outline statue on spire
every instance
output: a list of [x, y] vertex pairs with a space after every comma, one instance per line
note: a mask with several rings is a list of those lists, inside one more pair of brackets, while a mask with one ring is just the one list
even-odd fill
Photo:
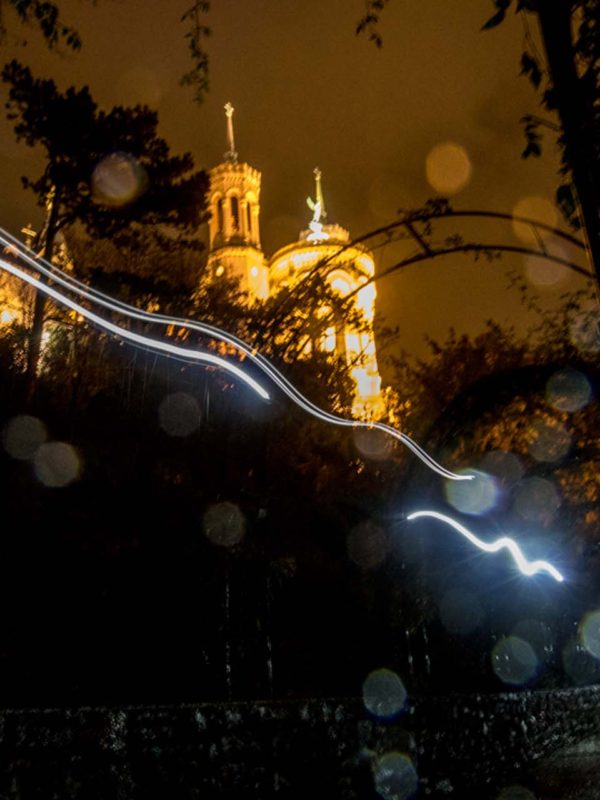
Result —
[[329, 239], [329, 234], [324, 231], [321, 219], [326, 217], [321, 182], [322, 173], [317, 166], [314, 171], [316, 187], [315, 196], [315, 200], [309, 197], [306, 202], [311, 211], [313, 211], [313, 217], [309, 224], [309, 228], [311, 232], [307, 237], [307, 241], [315, 242]]
[[229, 149], [225, 154], [225, 158], [229, 163], [237, 164], [238, 158], [238, 154], [235, 148], [233, 121], [234, 108], [230, 102], [228, 102], [224, 107], [227, 119], [227, 136]]

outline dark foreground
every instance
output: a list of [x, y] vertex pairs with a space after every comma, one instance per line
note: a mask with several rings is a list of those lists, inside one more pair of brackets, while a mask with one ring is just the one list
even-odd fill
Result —
[[[388, 723], [371, 719], [359, 699], [229, 703], [153, 707], [85, 708], [66, 710], [6, 710], [0, 713], [0, 797], [27, 800], [35, 798], [98, 798], [103, 800], [161, 798], [176, 800], [220, 797], [241, 798], [377, 798], [404, 800], [410, 796], [468, 798], [575, 798], [582, 800], [600, 797], [600, 686], [576, 689], [483, 696], [467, 695], [428, 699], [411, 706], [402, 717]], [[418, 777], [417, 795], [411, 795], [411, 769], [409, 760], [384, 757], [395, 753], [410, 756]]]

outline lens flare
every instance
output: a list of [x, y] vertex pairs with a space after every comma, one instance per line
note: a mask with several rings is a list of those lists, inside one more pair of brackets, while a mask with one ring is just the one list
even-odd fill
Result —
[[566, 456], [571, 447], [572, 437], [563, 424], [557, 421], [550, 423], [539, 419], [533, 421], [529, 429], [530, 441], [528, 447], [529, 452], [538, 462], [551, 463], [559, 461]]
[[551, 481], [536, 476], [522, 480], [516, 487], [514, 491], [513, 511], [526, 521], [535, 522], [546, 525], [550, 523], [561, 504], [561, 500], [557, 490]]
[[224, 547], [232, 547], [240, 543], [244, 537], [246, 529], [246, 519], [237, 505], [231, 502], [222, 502], [210, 506], [204, 514], [203, 522], [204, 532], [207, 538], [214, 544]]
[[167, 434], [174, 437], [187, 437], [199, 427], [201, 422], [201, 415], [199, 405], [195, 398], [188, 394], [181, 392], [167, 395], [159, 406], [159, 418], [160, 424]]
[[142, 195], [148, 186], [148, 178], [145, 171], [136, 158], [126, 153], [118, 152], [105, 157], [96, 166], [91, 177], [92, 199], [99, 205], [110, 207], [121, 207], [134, 201]]
[[600, 609], [587, 614], [583, 619], [580, 625], [579, 631], [582, 644], [588, 652], [597, 659], [600, 659]]

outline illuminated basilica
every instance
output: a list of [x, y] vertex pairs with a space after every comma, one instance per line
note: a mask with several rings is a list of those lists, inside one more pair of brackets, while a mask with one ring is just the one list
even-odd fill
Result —
[[315, 170], [315, 199], [306, 201], [313, 213], [307, 229], [301, 232], [297, 241], [279, 249], [269, 259], [262, 251], [260, 237], [260, 172], [246, 163], [239, 163], [234, 141], [233, 120], [233, 107], [228, 103], [225, 107], [227, 118], [228, 149], [224, 162], [210, 170], [210, 187], [207, 199], [210, 212], [208, 266], [216, 276], [225, 275], [236, 278], [251, 302], [274, 295], [283, 287], [296, 285], [319, 263], [326, 259], [327, 279], [330, 285], [343, 296], [354, 293], [356, 304], [367, 324], [367, 330], [357, 331], [348, 326], [327, 328], [320, 344], [324, 351], [335, 352], [352, 364], [351, 373], [355, 383], [354, 414], [360, 417], [378, 418], [384, 411], [373, 330], [375, 298], [375, 284], [366, 282], [375, 274], [372, 254], [364, 247], [350, 244], [349, 232], [340, 226], [322, 222], [326, 216], [319, 169]]

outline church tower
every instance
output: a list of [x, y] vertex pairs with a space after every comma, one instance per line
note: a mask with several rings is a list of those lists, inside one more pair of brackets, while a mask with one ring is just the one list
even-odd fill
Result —
[[222, 275], [239, 279], [240, 290], [247, 292], [249, 302], [258, 299], [266, 299], [269, 293], [268, 270], [260, 242], [259, 220], [261, 173], [246, 163], [238, 163], [238, 155], [235, 149], [233, 122], [234, 107], [228, 102], [226, 108], [228, 149], [224, 162], [209, 170], [210, 184], [207, 200], [207, 204], [210, 211], [208, 268], [218, 277]]
[[326, 330], [320, 345], [321, 349], [344, 357], [351, 367], [350, 371], [355, 384], [354, 415], [364, 419], [376, 419], [386, 413], [381, 391], [381, 379], [378, 368], [373, 327], [376, 291], [374, 282], [369, 282], [375, 272], [372, 254], [364, 246], [351, 244], [349, 232], [338, 224], [325, 224], [326, 215], [321, 183], [321, 173], [318, 167], [315, 171], [315, 199], [308, 198], [307, 203], [313, 214], [307, 229], [301, 232], [297, 242], [281, 248], [270, 258], [270, 280], [271, 294], [275, 294], [281, 287], [297, 285], [317, 264], [324, 263], [326, 271], [325, 277], [331, 287], [342, 296], [351, 295], [366, 324], [363, 330], [356, 330], [342, 322], [334, 323]]

